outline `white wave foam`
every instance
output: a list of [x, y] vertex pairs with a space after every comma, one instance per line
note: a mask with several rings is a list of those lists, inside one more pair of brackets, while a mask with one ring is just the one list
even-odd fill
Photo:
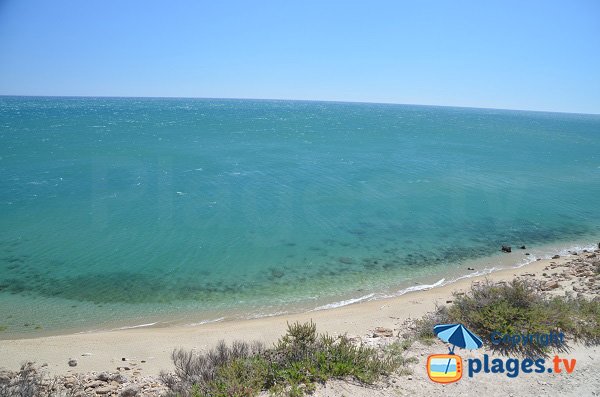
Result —
[[571, 252], [581, 252], [584, 250], [592, 251], [592, 252], [598, 247], [594, 245], [583, 246], [575, 245], [577, 246], [572, 246], [561, 250], [557, 253], [560, 255], [570, 255]]
[[440, 279], [440, 280], [433, 284], [427, 284], [412, 286], [399, 291], [395, 294], [392, 296], [399, 296], [403, 295], [407, 293], [418, 291], [427, 290], [440, 286], [444, 285], [445, 281], [445, 278]]
[[143, 324], [131, 326], [125, 326], [118, 328], [112, 330], [122, 330], [139, 328], [148, 327], [152, 326], [157, 324], [157, 322], [155, 322], [151, 323]]
[[186, 324], [188, 325], [186, 326], [197, 326], [212, 323], [220, 322], [224, 320], [226, 318], [224, 317], [219, 317], [221, 318], [206, 320], [201, 321], [197, 323]]
[[259, 318], [272, 317], [286, 314], [290, 313], [287, 311], [278, 311], [280, 312], [266, 313], [268, 314], [263, 313], [259, 313], [257, 314], [244, 317], [246, 319], [257, 319]]
[[365, 300], [369, 300], [375, 296], [375, 295], [376, 294], [373, 293], [357, 298], [350, 299], [321, 306], [316, 308], [311, 311], [314, 311], [325, 310], [344, 306], [360, 302]]

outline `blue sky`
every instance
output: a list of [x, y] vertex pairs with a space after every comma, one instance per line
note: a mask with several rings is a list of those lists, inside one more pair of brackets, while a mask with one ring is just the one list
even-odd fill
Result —
[[0, 94], [37, 95], [168, 96], [303, 99], [423, 104], [600, 113], [600, 0], [546, 1], [346, 1], [264, 1], [34, 0], [0, 0]]

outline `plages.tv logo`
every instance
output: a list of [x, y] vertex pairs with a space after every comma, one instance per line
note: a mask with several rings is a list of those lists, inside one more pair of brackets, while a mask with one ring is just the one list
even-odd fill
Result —
[[[462, 358], [454, 353], [456, 347], [472, 350], [477, 349], [483, 346], [483, 340], [461, 324], [441, 324], [434, 327], [434, 332], [441, 340], [450, 344], [448, 354], [435, 354], [428, 357], [426, 367], [429, 378], [435, 382], [445, 384], [459, 381], [465, 372], [470, 379], [477, 374], [503, 374], [511, 379], [521, 374], [542, 373], [551, 374], [565, 372], [569, 375], [574, 371], [577, 359], [573, 358], [564, 358], [555, 355], [549, 364], [546, 357], [526, 357], [521, 359], [512, 357], [502, 358], [496, 358], [483, 354], [483, 358], [468, 358], [464, 364]], [[564, 336], [563, 332], [544, 334], [502, 335], [498, 332], [491, 332], [490, 341], [492, 345], [512, 346], [534, 344], [545, 347], [559, 347], [564, 346]]]
[[452, 345], [449, 349], [448, 354], [435, 354], [428, 357], [426, 366], [428, 375], [432, 381], [445, 384], [455, 382], [462, 378], [464, 368], [462, 358], [453, 352], [456, 347], [473, 350], [482, 347], [483, 343], [481, 339], [461, 324], [442, 324], [434, 326], [434, 333], [442, 340]]

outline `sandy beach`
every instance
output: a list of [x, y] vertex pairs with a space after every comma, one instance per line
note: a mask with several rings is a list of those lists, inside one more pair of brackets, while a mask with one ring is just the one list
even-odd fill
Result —
[[[359, 303], [333, 309], [240, 321], [227, 321], [196, 326], [175, 326], [163, 328], [145, 328], [76, 334], [26, 339], [0, 341], [0, 367], [16, 370], [26, 360], [33, 360], [40, 364], [47, 364], [46, 368], [49, 373], [58, 375], [107, 371], [124, 373], [130, 376], [142, 378], [157, 375], [162, 370], [170, 370], [172, 366], [170, 353], [176, 348], [204, 350], [214, 345], [220, 340], [258, 340], [270, 344], [284, 333], [288, 322], [313, 320], [317, 325], [319, 331], [337, 335], [346, 333], [350, 336], [368, 338], [376, 327], [390, 328], [397, 335], [406, 319], [419, 318], [437, 306], [452, 302], [452, 293], [468, 289], [473, 284], [487, 279], [493, 281], [508, 281], [516, 277], [540, 280], [555, 294], [576, 293], [579, 285], [591, 285], [586, 279], [563, 275], [576, 263], [596, 257], [594, 253], [582, 253], [553, 259], [543, 259], [518, 268], [505, 269], [483, 276], [463, 279], [451, 284], [427, 290], [417, 291], [393, 298]], [[572, 353], [581, 357], [581, 366], [590, 365], [599, 370], [600, 363], [596, 348], [592, 349], [576, 346]], [[585, 292], [590, 298], [598, 294], [596, 282]], [[416, 353], [421, 360], [425, 350], [436, 351], [435, 347], [423, 348]], [[77, 367], [69, 367], [68, 362], [71, 358], [77, 360]], [[422, 378], [422, 371], [416, 370], [413, 379]], [[425, 377], [418, 382], [429, 383]]]

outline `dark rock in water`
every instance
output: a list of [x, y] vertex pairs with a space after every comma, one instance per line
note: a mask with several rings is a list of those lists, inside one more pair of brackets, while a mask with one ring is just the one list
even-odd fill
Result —
[[471, 267], [468, 267], [467, 270], [469, 270], [474, 271], [475, 269]]
[[354, 262], [355, 261], [351, 258], [347, 257], [341, 257], [337, 260], [340, 262], [346, 264], [353, 264]]
[[531, 254], [529, 253], [525, 253], [526, 256], [529, 256]]
[[598, 244], [598, 248], [600, 249], [600, 241]]
[[77, 360], [73, 359], [69, 359], [68, 364], [70, 367], [74, 367], [77, 366], [78, 363]]
[[501, 251], [504, 252], [508, 253], [512, 252], [511, 246], [503, 245], [502, 244]]
[[560, 255], [555, 255], [551, 258], [554, 259], [559, 259], [560, 257]]
[[524, 249], [523, 250], [527, 248], [525, 247], [527, 246], [524, 245], [520, 246], [520, 249]]

